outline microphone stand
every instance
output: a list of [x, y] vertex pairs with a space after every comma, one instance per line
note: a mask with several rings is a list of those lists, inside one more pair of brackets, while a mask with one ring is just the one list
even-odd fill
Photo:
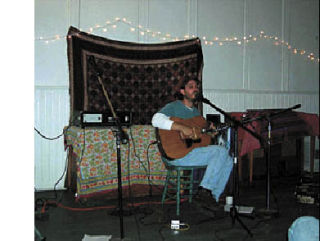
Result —
[[95, 60], [93, 56], [89, 56], [89, 62], [93, 67], [96, 73], [96, 75], [101, 86], [105, 97], [111, 110], [114, 119], [116, 123], [117, 130], [115, 132], [116, 139], [117, 159], [117, 165], [118, 187], [118, 202], [119, 206], [120, 228], [120, 239], [123, 240], [124, 238], [123, 217], [123, 209], [122, 188], [121, 163], [121, 143], [123, 144], [127, 144], [129, 139], [128, 135], [123, 131], [121, 124], [114, 110], [110, 100], [107, 92], [101, 80], [102, 72], [97, 66]]
[[233, 192], [232, 190], [233, 200], [232, 206], [230, 209], [230, 215], [232, 219], [232, 225], [234, 226], [236, 219], [242, 226], [252, 238], [253, 235], [250, 230], [246, 226], [239, 217], [239, 215], [236, 206], [235, 192], [236, 186], [236, 178], [237, 178], [236, 174], [238, 150], [238, 145], [237, 141], [238, 137], [238, 128], [239, 126], [249, 132], [260, 141], [262, 140], [260, 136], [246, 127], [239, 121], [237, 120], [221, 109], [213, 104], [207, 99], [203, 97], [199, 97], [198, 100], [209, 105], [216, 110], [221, 113], [228, 119], [231, 121], [231, 126], [233, 129], [233, 146], [234, 144], [233, 153], [233, 160], [234, 158], [233, 167]]
[[120, 233], [121, 241], [124, 237], [123, 218], [123, 212], [122, 185], [121, 166], [121, 143], [123, 144], [127, 144], [129, 139], [127, 135], [123, 130], [118, 118], [115, 118], [117, 127], [116, 134], [115, 133], [116, 139], [117, 159], [117, 166], [118, 186], [118, 197], [120, 224]]
[[258, 212], [262, 213], [267, 216], [276, 215], [274, 216], [278, 215], [279, 210], [270, 209], [270, 194], [271, 174], [271, 145], [272, 125], [271, 120], [272, 118], [284, 113], [301, 107], [301, 103], [294, 106], [283, 110], [282, 110], [268, 114], [263, 115], [258, 117], [242, 121], [244, 122], [242, 123], [249, 123], [249, 122], [265, 120], [268, 122], [268, 128], [267, 141], [263, 143], [266, 143], [267, 147], [263, 147], [268, 150], [265, 152], [266, 156], [267, 181], [266, 186], [266, 208], [262, 209], [261, 208]]

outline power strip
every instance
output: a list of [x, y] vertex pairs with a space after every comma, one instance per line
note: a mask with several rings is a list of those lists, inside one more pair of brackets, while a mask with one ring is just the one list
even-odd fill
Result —
[[176, 230], [180, 229], [180, 221], [178, 220], [171, 220], [171, 229]]
[[185, 223], [181, 223], [180, 220], [171, 220], [171, 226], [170, 226], [173, 231], [174, 229], [174, 232], [180, 231], [184, 231], [189, 230], [190, 226], [189, 224]]

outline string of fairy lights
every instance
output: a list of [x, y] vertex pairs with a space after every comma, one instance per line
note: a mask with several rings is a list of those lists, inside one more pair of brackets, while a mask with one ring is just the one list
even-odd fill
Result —
[[[319, 56], [316, 56], [313, 52], [308, 52], [304, 49], [297, 48], [293, 46], [289, 43], [276, 36], [267, 34], [263, 31], [261, 31], [254, 35], [249, 35], [241, 37], [230, 36], [221, 38], [216, 36], [210, 38], [205, 36], [200, 37], [206, 46], [222, 46], [231, 44], [240, 46], [251, 42], [255, 42], [263, 39], [273, 41], [273, 45], [278, 46], [284, 46], [287, 50], [293, 54], [307, 57], [305, 59], [311, 62], [319, 63]], [[185, 40], [197, 37], [194, 35], [185, 35], [181, 37], [176, 37], [169, 33], [165, 33], [158, 31], [151, 30], [150, 28], [146, 28], [141, 25], [135, 25], [130, 21], [125, 18], [120, 18], [118, 17], [113, 20], [108, 20], [103, 24], [97, 24], [86, 29], [81, 29], [79, 30], [90, 34], [97, 33], [99, 30], [105, 33], [116, 30], [120, 24], [128, 25], [128, 31], [134, 33], [138, 33], [142, 36], [147, 35], [155, 39], [163, 41], [176, 41]], [[49, 44], [58, 41], [73, 37], [70, 35], [62, 35], [56, 34], [48, 37], [41, 36], [35, 39], [35, 41], [42, 41], [46, 44]]]

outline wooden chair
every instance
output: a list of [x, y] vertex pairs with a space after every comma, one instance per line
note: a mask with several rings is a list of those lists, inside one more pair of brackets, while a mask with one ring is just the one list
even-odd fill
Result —
[[158, 144], [158, 148], [161, 155], [161, 158], [167, 170], [167, 174], [161, 202], [164, 206], [165, 201], [172, 200], [176, 200], [176, 215], [179, 216], [180, 214], [180, 206], [182, 198], [188, 197], [189, 203], [192, 203], [192, 198], [195, 185], [199, 184], [200, 181], [194, 179], [195, 170], [199, 169], [205, 169], [207, 165], [201, 166], [177, 166], [171, 164], [172, 159], [168, 158], [165, 153], [162, 147], [159, 135], [159, 131], [156, 127], [156, 136]]
[[180, 214], [180, 206], [182, 198], [187, 197], [189, 202], [192, 203], [192, 198], [195, 184], [199, 184], [201, 182], [198, 180], [194, 180], [194, 174], [195, 170], [200, 169], [206, 168], [206, 166], [187, 166], [189, 167], [181, 166], [177, 166], [170, 164], [170, 160], [169, 160], [162, 156], [162, 160], [167, 170], [167, 175], [161, 201], [162, 205], [168, 200], [176, 200], [176, 215], [179, 216]]

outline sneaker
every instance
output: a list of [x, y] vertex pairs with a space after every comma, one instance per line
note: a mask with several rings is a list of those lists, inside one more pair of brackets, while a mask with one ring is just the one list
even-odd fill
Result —
[[219, 203], [225, 203], [227, 195], [228, 196], [232, 196], [230, 195], [225, 194], [227, 193], [222, 193], [219, 198]]
[[211, 208], [219, 206], [219, 205], [214, 198], [211, 193], [212, 192], [207, 189], [201, 188], [195, 196], [194, 199], [197, 203], [202, 205], [202, 206], [207, 208]]
[[208, 200], [213, 199], [212, 195], [210, 190], [202, 188], [201, 187], [197, 193], [194, 198], [198, 200], [202, 200], [204, 201]]

